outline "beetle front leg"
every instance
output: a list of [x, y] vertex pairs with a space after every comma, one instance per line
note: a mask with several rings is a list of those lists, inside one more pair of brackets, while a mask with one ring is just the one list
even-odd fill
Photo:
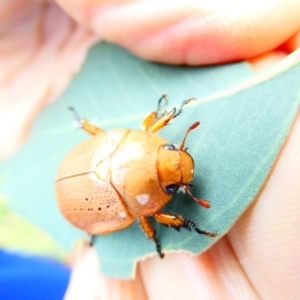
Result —
[[142, 128], [142, 130], [153, 133], [156, 132], [161, 129], [165, 126], [173, 119], [177, 117], [183, 111], [183, 107], [187, 104], [193, 100], [197, 100], [195, 98], [191, 98], [186, 100], [182, 102], [181, 106], [177, 110], [175, 107], [169, 111], [166, 110], [159, 118], [158, 114], [160, 107], [161, 98], [159, 102], [158, 109], [157, 111], [152, 113], [147, 117], [143, 123]]
[[164, 253], [161, 251], [161, 247], [159, 242], [156, 237], [156, 233], [152, 225], [147, 217], [140, 217], [139, 220], [141, 227], [145, 233], [148, 237], [148, 238], [153, 240], [154, 241], [156, 246], [156, 250], [161, 259], [162, 258], [164, 257]]
[[182, 228], [184, 228], [190, 231], [193, 229], [199, 234], [203, 234], [210, 237], [214, 237], [218, 234], [214, 232], [209, 232], [201, 229], [197, 227], [195, 222], [188, 219], [184, 219], [184, 218], [178, 215], [165, 213], [158, 212], [153, 214], [153, 218], [159, 223], [165, 226], [168, 226], [173, 228], [178, 231]]
[[162, 100], [168, 101], [167, 100], [167, 95], [164, 94], [158, 101], [157, 110], [150, 113], [145, 119], [142, 124], [142, 130], [145, 131], [149, 131], [149, 130], [157, 120], [158, 119], [158, 115], [160, 111], [161, 107], [161, 104]]
[[74, 117], [76, 120], [80, 125], [82, 129], [83, 129], [92, 135], [96, 135], [104, 131], [100, 128], [90, 123], [85, 119], [80, 117], [76, 111], [73, 107], [69, 107], [69, 108], [73, 113]]

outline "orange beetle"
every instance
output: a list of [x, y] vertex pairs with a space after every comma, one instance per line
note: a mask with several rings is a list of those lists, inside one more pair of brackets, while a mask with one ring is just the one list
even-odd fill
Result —
[[142, 130], [116, 129], [105, 131], [80, 118], [72, 108], [76, 119], [80, 122], [82, 128], [93, 136], [76, 146], [63, 161], [59, 169], [55, 183], [56, 194], [61, 212], [67, 220], [77, 227], [87, 232], [92, 236], [91, 245], [96, 234], [104, 234], [123, 229], [131, 225], [137, 219], [142, 228], [149, 238], [155, 242], [157, 251], [160, 257], [164, 256], [152, 225], [149, 220], [150, 216], [163, 225], [172, 227], [178, 231], [182, 227], [190, 231], [192, 227], [198, 233], [213, 237], [217, 234], [199, 229], [193, 221], [186, 219], [179, 215], [160, 212], [161, 208], [171, 200], [173, 194], [179, 191], [186, 192], [196, 201], [207, 209], [211, 206], [207, 200], [195, 198], [188, 189], [192, 186], [188, 183], [194, 178], [194, 164], [193, 160], [184, 147], [185, 141], [189, 132], [199, 126], [199, 121], [189, 127], [179, 147], [169, 143], [154, 133], [162, 128], [181, 113], [183, 106], [194, 99], [189, 99], [183, 102], [178, 110], [175, 108], [160, 114], [161, 101], [167, 97], [163, 95], [158, 102], [158, 108], [145, 119], [142, 125]]

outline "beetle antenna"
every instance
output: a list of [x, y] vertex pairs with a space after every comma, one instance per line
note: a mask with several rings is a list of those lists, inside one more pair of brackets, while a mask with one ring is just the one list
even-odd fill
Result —
[[68, 107], [68, 109], [72, 112], [75, 119], [82, 127], [83, 124], [83, 120], [79, 115], [76, 110], [72, 107]]
[[191, 198], [199, 204], [206, 208], [210, 208], [210, 205], [209, 201], [208, 201], [204, 199], [199, 199], [194, 196], [190, 191], [189, 188], [191, 185], [183, 185], [183, 187], [184, 191], [188, 193]]
[[196, 128], [200, 125], [200, 122], [198, 121], [194, 123], [188, 128], [188, 130], [186, 132], [182, 142], [181, 143], [179, 148], [181, 149], [179, 150], [183, 150], [186, 139], [191, 130], [195, 129]]

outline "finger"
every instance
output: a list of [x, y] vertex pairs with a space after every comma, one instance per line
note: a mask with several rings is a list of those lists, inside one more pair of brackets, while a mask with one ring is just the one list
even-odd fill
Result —
[[98, 259], [98, 255], [93, 247], [82, 247], [81, 243], [79, 243], [77, 249], [75, 249], [73, 257], [76, 261], [73, 268], [68, 288], [65, 296], [65, 300], [77, 300], [87, 299], [91, 300], [104, 299], [122, 299], [126, 300], [137, 299], [147, 299], [142, 282], [138, 273], [136, 275], [136, 279], [132, 280], [121, 280], [107, 277], [100, 273], [100, 264]]
[[98, 297], [100, 292], [98, 288], [100, 279], [100, 272], [99, 274], [100, 267], [97, 256], [96, 251], [92, 248], [88, 248], [83, 254], [77, 261], [73, 269], [67, 291], [64, 299], [69, 300], [92, 299], [100, 299], [96, 297]]
[[256, 294], [244, 273], [231, 248], [226, 238], [222, 238], [209, 250], [205, 253], [197, 257], [187, 253], [170, 254], [166, 253], [164, 260], [157, 258], [152, 258], [140, 263], [140, 269], [147, 294], [150, 299], [229, 299], [233, 300], [244, 299], [246, 294], [248, 299], [257, 299]]
[[287, 56], [287, 53], [283, 51], [278, 50], [274, 50], [274, 51], [269, 52], [255, 57], [248, 60], [248, 63], [251, 65], [252, 69], [255, 73], [266, 70], [267, 69], [273, 66], [278, 62], [283, 59]]
[[265, 186], [255, 202], [234, 227], [229, 234], [229, 239], [237, 256], [258, 293], [261, 299], [293, 299], [296, 295], [300, 295], [300, 288], [299, 284], [300, 272], [300, 258], [299, 254], [300, 244], [299, 238], [300, 234], [300, 225], [299, 221], [300, 209], [300, 162], [299, 158], [300, 148], [300, 115], [298, 117], [275, 166]]
[[258, 72], [266, 69], [275, 64], [284, 58], [290, 53], [291, 53], [300, 47], [300, 30], [278, 48], [272, 51], [259, 55], [248, 60], [254, 72]]
[[299, 29], [300, 23], [299, 17], [300, 11], [300, 4], [298, 0], [273, 0], [257, 2], [249, 0], [223, 1], [186, 1], [182, 0], [174, 1], [121, 1], [111, 4], [107, 1], [100, 2], [93, 0], [57, 0], [61, 5], [80, 22], [93, 30], [106, 40], [116, 43], [125, 47], [135, 54], [145, 59], [174, 64], [188, 64], [193, 65], [217, 63], [249, 58], [276, 48], [290, 37]]
[[299, 30], [289, 39], [282, 45], [281, 45], [280, 49], [281, 49], [287, 52], [288, 53], [290, 53], [294, 51], [298, 48], [300, 47], [300, 27]]
[[25, 1], [16, 0], [0, 2], [0, 18], [1, 28], [5, 28], [0, 40], [0, 100], [0, 139], [4, 141], [0, 148], [0, 160], [11, 154], [23, 141], [33, 120], [40, 109], [60, 94], [67, 85], [72, 76], [79, 70], [88, 49], [95, 42], [96, 37], [73, 21], [53, 2], [44, 3], [33, 1]]

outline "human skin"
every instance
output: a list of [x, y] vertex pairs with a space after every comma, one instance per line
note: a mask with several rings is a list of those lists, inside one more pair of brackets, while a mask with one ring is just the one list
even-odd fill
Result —
[[[194, 65], [215, 64], [245, 59], [250, 62], [255, 72], [266, 69], [300, 46], [300, 2], [296, 0], [280, 1], [270, 0], [257, 2], [253, 1], [136, 1], [90, 1], [60, 0], [56, 2], [64, 9], [62, 10], [52, 1], [11, 0], [0, 3], [0, 29], [5, 32], [0, 41], [0, 135], [1, 142], [0, 157], [6, 157], [15, 151], [25, 138], [32, 121], [41, 108], [58, 96], [81, 66], [87, 50], [99, 37], [120, 45], [142, 58], [165, 63]], [[300, 232], [300, 161], [298, 157], [300, 150], [300, 119], [299, 114], [275, 165], [263, 188], [252, 204], [227, 234], [205, 253], [197, 257], [186, 253], [168, 254], [163, 260], [154, 257], [138, 264], [136, 280], [122, 280], [107, 278], [100, 274], [98, 258], [93, 248], [81, 246], [76, 250], [73, 273], [66, 299], [183, 299], [283, 299], [300, 299], [300, 244], [299, 240]]]

